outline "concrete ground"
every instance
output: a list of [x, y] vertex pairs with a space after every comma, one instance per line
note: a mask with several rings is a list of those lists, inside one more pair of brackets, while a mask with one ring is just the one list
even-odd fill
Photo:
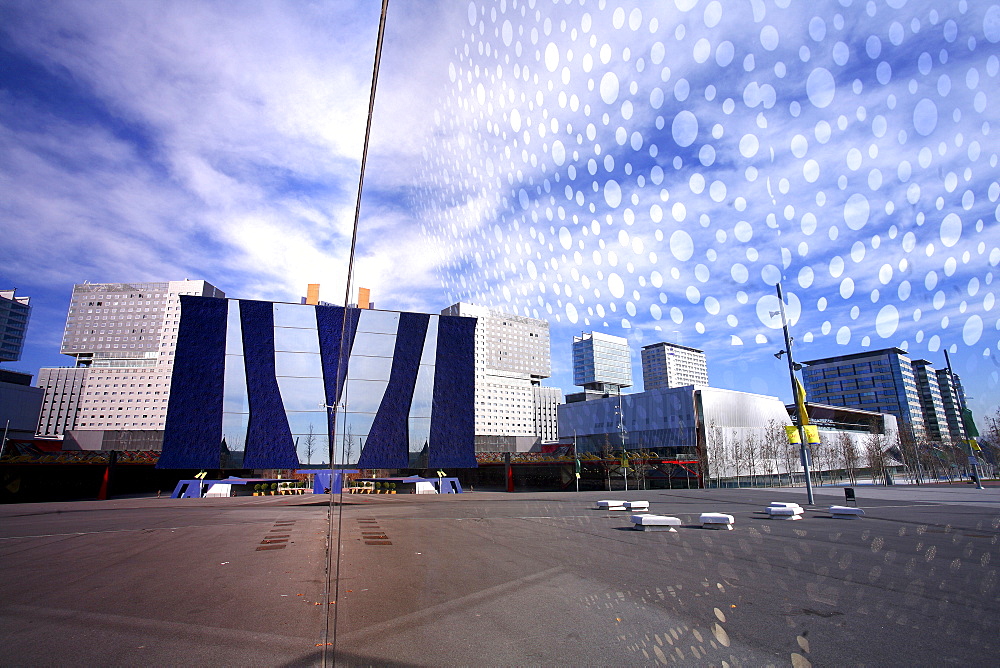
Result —
[[[992, 663], [1000, 650], [997, 564], [1000, 559], [1000, 490], [957, 487], [858, 488], [864, 520], [833, 520], [825, 507], [843, 500], [842, 489], [821, 489], [802, 522], [769, 521], [759, 512], [769, 501], [805, 501], [804, 489], [651, 491], [566, 493], [474, 493], [452, 496], [347, 496], [330, 518], [320, 497], [250, 497], [190, 500], [149, 499], [0, 506], [0, 625], [5, 665], [91, 664], [96, 665], [359, 665], [670, 664], [687, 665], [907, 665]], [[632, 532], [627, 514], [592, 509], [600, 498], [649, 499], [652, 512], [679, 516], [686, 525], [676, 533]], [[710, 531], [696, 526], [699, 512], [722, 511], [737, 517], [734, 531]], [[332, 575], [340, 577], [331, 606], [326, 599], [327, 532], [333, 537]]]

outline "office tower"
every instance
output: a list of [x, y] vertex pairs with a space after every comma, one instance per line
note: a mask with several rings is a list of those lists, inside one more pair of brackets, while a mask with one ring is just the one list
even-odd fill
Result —
[[515, 451], [526, 450], [539, 441], [552, 441], [558, 439], [557, 414], [561, 393], [559, 388], [541, 386], [541, 381], [551, 375], [549, 325], [547, 321], [513, 315], [466, 303], [457, 303], [443, 310], [442, 315], [477, 317], [475, 337], [475, 429], [477, 451]]
[[907, 352], [898, 348], [880, 350], [812, 360], [804, 362], [803, 379], [808, 401], [829, 405], [860, 408], [869, 411], [892, 414], [900, 419], [902, 429], [911, 437], [919, 440], [925, 438], [925, 426], [919, 391], [912, 363]]
[[953, 379], [947, 368], [936, 370], [938, 383], [946, 418], [948, 433], [952, 442], [957, 443], [962, 441], [964, 435], [957, 388]]
[[912, 363], [924, 422], [926, 438], [932, 441], [938, 441], [951, 440], [946, 412], [937, 372], [928, 360], [914, 360]]
[[225, 294], [200, 279], [149, 283], [85, 283], [74, 286], [60, 351], [76, 359], [76, 369], [41, 369], [38, 383], [47, 390], [37, 433], [54, 436], [69, 430], [162, 430], [165, 419], [180, 312], [180, 295], [195, 295], [220, 298]]
[[645, 346], [641, 350], [643, 385], [645, 390], [681, 387], [691, 385], [708, 386], [707, 361], [703, 351], [673, 343], [661, 342]]
[[21, 356], [31, 310], [29, 297], [19, 297], [15, 295], [16, 289], [0, 290], [0, 362], [18, 361]]
[[573, 357], [574, 384], [590, 391], [608, 394], [619, 394], [622, 388], [633, 386], [630, 351], [627, 339], [598, 332], [592, 332], [574, 336], [572, 349]]

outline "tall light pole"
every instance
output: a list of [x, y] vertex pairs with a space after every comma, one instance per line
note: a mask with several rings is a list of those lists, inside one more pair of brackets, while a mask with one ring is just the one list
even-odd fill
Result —
[[618, 395], [618, 407], [617, 411], [619, 418], [619, 425], [622, 442], [622, 462], [623, 476], [625, 491], [628, 491], [627, 472], [626, 438], [627, 433], [624, 426], [624, 419], [622, 401], [621, 388], [619, 388]]
[[814, 498], [812, 486], [809, 457], [804, 426], [807, 421], [804, 408], [805, 397], [800, 397], [799, 385], [795, 375], [796, 365], [793, 360], [792, 349], [792, 343], [785, 312], [782, 290], [780, 282], [776, 286], [785, 344], [785, 349], [776, 355], [780, 359], [782, 353], [786, 354], [793, 397], [797, 413], [797, 425], [800, 441], [800, 457], [802, 462], [805, 478], [807, 494], [807, 505], [814, 505]]

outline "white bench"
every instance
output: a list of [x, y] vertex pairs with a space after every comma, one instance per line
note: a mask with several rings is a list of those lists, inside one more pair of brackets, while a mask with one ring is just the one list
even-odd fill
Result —
[[619, 500], [600, 500], [596, 502], [596, 508], [600, 510], [607, 510], [612, 511], [621, 510], [625, 510], [625, 501]]
[[838, 506], [834, 505], [829, 507], [829, 511], [834, 519], [857, 519], [865, 514], [863, 510], [856, 507]]
[[798, 506], [793, 507], [783, 506], [769, 506], [763, 510], [768, 515], [769, 519], [778, 520], [802, 520], [803, 509]]
[[703, 528], [710, 529], [715, 529], [732, 530], [734, 521], [733, 516], [720, 513], [701, 513], [700, 520]]
[[629, 510], [634, 511], [649, 512], [649, 501], [628, 501], [624, 503], [624, 507]]
[[638, 514], [630, 516], [633, 523], [633, 529], [641, 531], [658, 531], [677, 532], [674, 527], [681, 526], [681, 522], [679, 518], [675, 517], [649, 514]]
[[771, 502], [768, 507], [779, 508], [786, 508], [788, 507], [801, 509], [801, 507], [798, 503], [784, 502]]

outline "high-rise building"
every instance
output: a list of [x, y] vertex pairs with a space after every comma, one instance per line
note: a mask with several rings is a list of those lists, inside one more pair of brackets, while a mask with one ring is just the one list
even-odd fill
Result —
[[936, 370], [937, 379], [947, 424], [947, 428], [950, 439], [954, 444], [962, 441], [964, 436], [963, 426], [961, 422], [961, 412], [959, 406], [959, 396], [955, 381], [947, 368]]
[[633, 384], [630, 352], [628, 341], [624, 338], [592, 331], [574, 337], [572, 349], [573, 355], [574, 384], [588, 391], [609, 394], [620, 394], [622, 388], [629, 387]]
[[39, 386], [47, 390], [37, 429], [40, 435], [58, 436], [69, 430], [162, 430], [165, 420], [180, 313], [180, 295], [195, 295], [222, 298], [224, 293], [202, 279], [151, 283], [87, 283], [74, 285], [60, 352], [75, 358], [77, 367], [40, 369]]
[[549, 324], [543, 320], [513, 315], [466, 303], [457, 303], [443, 310], [441, 315], [477, 317], [475, 336], [475, 427], [477, 451], [524, 451], [540, 441], [553, 441], [558, 439], [557, 416], [561, 393], [558, 388], [541, 386], [541, 381], [551, 375]]
[[828, 405], [860, 408], [869, 411], [891, 414], [900, 418], [901, 430], [914, 439], [921, 440], [927, 436], [920, 391], [914, 366], [906, 351], [898, 348], [885, 349], [812, 360], [804, 362], [803, 379], [808, 401]]
[[929, 361], [921, 359], [912, 361], [924, 423], [926, 438], [932, 441], [942, 441], [951, 440], [946, 413], [937, 373]]
[[15, 295], [16, 289], [0, 290], [0, 362], [18, 361], [21, 356], [31, 310], [29, 297], [19, 297]]
[[645, 390], [681, 387], [692, 385], [708, 386], [707, 362], [704, 351], [672, 343], [661, 342], [644, 346], [641, 350], [643, 385]]

